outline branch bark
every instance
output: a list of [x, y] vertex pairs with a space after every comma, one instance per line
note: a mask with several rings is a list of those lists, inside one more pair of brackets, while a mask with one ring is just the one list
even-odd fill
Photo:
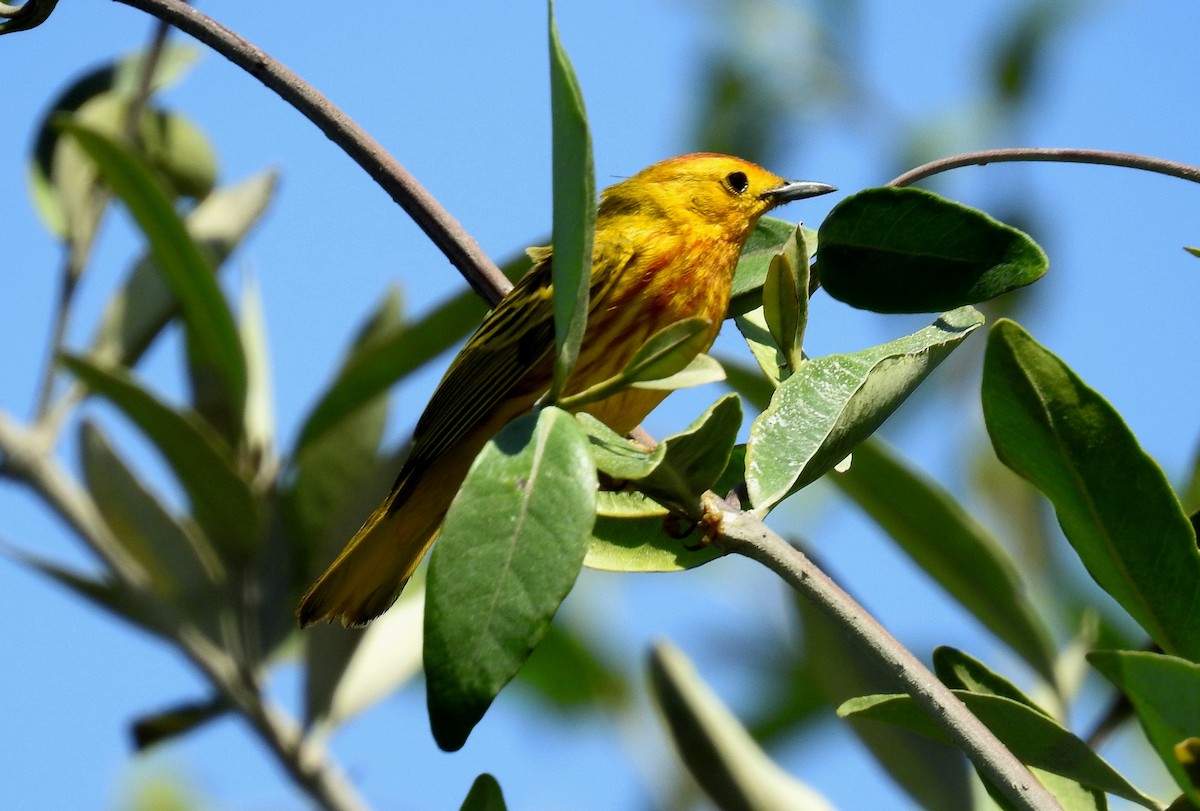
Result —
[[1166, 175], [1194, 182], [1200, 182], [1200, 167], [1143, 155], [1102, 150], [1063, 148], [1006, 148], [1001, 149], [974, 151], [937, 160], [912, 169], [893, 179], [886, 185], [898, 187], [908, 186], [934, 175], [957, 168], [1003, 162], [1050, 162], [1095, 164], [1138, 169]]
[[905, 689], [979, 769], [1018, 808], [1030, 811], [1062, 811], [1056, 799], [965, 705], [871, 615], [805, 555], [758, 520], [741, 510], [731, 508], [711, 491], [704, 496], [704, 523], [714, 531], [715, 543], [723, 549], [751, 558], [772, 570], [797, 591], [833, 617], [837, 623], [875, 654], [896, 677]]

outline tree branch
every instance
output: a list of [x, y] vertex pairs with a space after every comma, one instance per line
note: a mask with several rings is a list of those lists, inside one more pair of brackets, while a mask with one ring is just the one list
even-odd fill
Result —
[[765, 565], [830, 616], [878, 657], [897, 678], [905, 689], [988, 779], [1018, 808], [1034, 811], [1061, 809], [1055, 798], [967, 707], [860, 605], [800, 551], [747, 513], [731, 507], [712, 492], [704, 495], [704, 522], [714, 533], [715, 543], [726, 551], [738, 553]]
[[314, 88], [285, 66], [239, 35], [180, 0], [118, 0], [167, 22], [204, 43], [258, 79], [312, 122], [366, 171], [418, 225], [484, 299], [493, 305], [513, 286], [476, 242], [424, 187], [373, 138]]
[[907, 186], [929, 177], [949, 170], [966, 166], [1005, 162], [1048, 162], [1081, 163], [1132, 168], [1158, 173], [1194, 182], [1200, 182], [1200, 167], [1138, 154], [1089, 149], [1031, 148], [1006, 148], [969, 152], [937, 160], [912, 169], [893, 179], [886, 185], [897, 187]]

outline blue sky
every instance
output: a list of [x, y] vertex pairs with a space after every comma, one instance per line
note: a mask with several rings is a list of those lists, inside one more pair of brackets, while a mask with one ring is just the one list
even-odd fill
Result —
[[[957, 134], [945, 150], [1021, 144], [1110, 148], [1200, 163], [1195, 137], [1200, 107], [1200, 24], [1190, 4], [1092, 4], [1055, 41], [1030, 107], [1001, 136], [982, 127], [981, 80], [990, 39], [1016, 3], [944, 2], [910, 5], [863, 2], [852, 42], [868, 96], [855, 113], [794, 121], [783, 134], [779, 174], [831, 182], [847, 193], [889, 180], [905, 125], [935, 121]], [[350, 4], [344, 20], [297, 12], [294, 3], [208, 3], [200, 7], [277, 57], [344, 107], [430, 189], [494, 257], [504, 258], [545, 234], [551, 221], [545, 15], [543, 3]], [[1184, 477], [1195, 447], [1200, 378], [1195, 372], [1200, 262], [1179, 247], [1200, 242], [1196, 188], [1181, 181], [1110, 168], [1030, 165], [961, 169], [938, 190], [996, 213], [1018, 199], [1030, 206], [1053, 268], [1022, 317], [1024, 325], [1114, 403], [1174, 481]], [[268, 218], [232, 264], [259, 279], [265, 301], [278, 429], [286, 445], [362, 317], [389, 284], [401, 284], [408, 312], [418, 313], [462, 284], [453, 269], [358, 168], [274, 95], [215, 55], [206, 54], [187, 79], [163, 99], [192, 117], [213, 140], [225, 183], [274, 166], [284, 179]], [[5, 560], [0, 562], [0, 637], [6, 641], [0, 688], [0, 725], [9, 744], [0, 772], [11, 807], [112, 808], [132, 775], [126, 729], [135, 716], [195, 696], [201, 682], [176, 655]], [[504, 695], [462, 753], [442, 755], [427, 737], [423, 691], [415, 686], [350, 725], [335, 742], [335, 752], [377, 808], [455, 808], [478, 771], [496, 772], [514, 809], [627, 808], [650, 804], [670, 760], [647, 710], [635, 726], [546, 718], [518, 696]], [[4, 98], [7, 148], [0, 157], [5, 246], [0, 258], [0, 408], [22, 419], [30, 413], [55, 289], [58, 248], [37, 222], [24, 187], [29, 144], [43, 107], [77, 71], [143, 45], [151, 25], [141, 13], [113, 3], [63, 3], [43, 28], [0, 40], [7, 77]], [[698, 2], [616, 0], [603, 4], [560, 3], [558, 24], [582, 86], [592, 124], [598, 186], [662, 158], [693, 150], [688, 126], [705, 47], [728, 36]], [[640, 578], [585, 575], [564, 611], [613, 616], [600, 639], [636, 677], [646, 642], [665, 635], [679, 641], [730, 705], [744, 712], [770, 687], [707, 641], [748, 624], [788, 635], [786, 599], [769, 577], [742, 562], [724, 561], [685, 576]], [[777, 527], [800, 531], [895, 633], [919, 650], [952, 643], [1003, 667], [1012, 660], [852, 513], [826, 514], [820, 490], [776, 516]], [[182, 775], [218, 808], [303, 808], [303, 800], [237, 723], [225, 720], [142, 762], [136, 769]], [[976, 363], [947, 366], [964, 383], [912, 404], [924, 412], [884, 431], [890, 438], [951, 484], [966, 476], [960, 442], [979, 436]], [[783, 765], [846, 809], [902, 802], [838, 727], [828, 728], [828, 743], [798, 742], [780, 753]], [[0, 539], [83, 568], [90, 563], [70, 534], [17, 487], [0, 482]], [[908, 332], [922, 320], [862, 314], [817, 296], [807, 347], [811, 355], [858, 348]], [[77, 345], [89, 336], [93, 317], [139, 248], [122, 214], [103, 233], [70, 336]], [[677, 398], [647, 425], [659, 436], [679, 428], [717, 395], [713, 390]], [[446, 360], [400, 392], [391, 437], [402, 438]], [[150, 357], [144, 373], [160, 389], [178, 395], [178, 345], [168, 342]], [[783, 215], [816, 225], [841, 194], [790, 207]], [[295, 681], [285, 670], [276, 684], [279, 701], [294, 701]], [[765, 36], [761, 60], [796, 58]]]

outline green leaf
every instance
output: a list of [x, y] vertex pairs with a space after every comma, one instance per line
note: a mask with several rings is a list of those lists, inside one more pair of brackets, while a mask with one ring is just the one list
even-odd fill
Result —
[[553, 186], [553, 262], [552, 266], [556, 347], [553, 383], [548, 402], [553, 402], [565, 387], [577, 357], [584, 332], [589, 300], [589, 287], [592, 267], [596, 196], [591, 142], [581, 90], [568, 57], [560, 41], [554, 14], [553, 0], [548, 0], [551, 95]]
[[499, 783], [492, 775], [484, 773], [477, 776], [459, 811], [506, 811], [506, 806]]
[[[60, 115], [77, 111], [89, 100], [112, 91], [127, 97], [138, 91], [144, 69], [146, 53], [136, 52], [83, 74], [66, 88], [50, 105], [38, 126], [29, 173], [30, 190], [38, 212], [47, 228], [56, 237], [65, 238], [66, 230], [63, 213], [51, 180], [56, 149], [60, 141], [60, 132], [54, 122]], [[167, 43], [158, 55], [150, 87], [154, 93], [172, 84], [182, 77], [199, 56], [200, 50], [193, 46]]]
[[6, 14], [4, 20], [0, 25], [0, 35], [29, 30], [38, 26], [45, 22], [49, 17], [59, 0], [27, 0], [24, 3], [13, 9], [12, 13]]
[[[397, 329], [357, 352], [351, 362], [346, 364], [306, 418], [297, 441], [297, 453], [399, 381], [459, 341], [477, 325], [486, 311], [486, 306], [473, 291], [466, 290], [435, 308], [420, 320]], [[520, 277], [532, 266], [529, 257], [523, 255], [503, 265], [503, 272], [511, 279]]]
[[968, 306], [943, 314], [935, 324], [907, 337], [855, 353], [811, 359], [779, 386], [769, 408], [753, 422], [748, 445], [747, 480], [750, 497], [757, 510], [765, 511], [791, 493], [819, 478], [844, 459], [859, 443], [873, 433], [943, 359], [970, 333], [983, 323], [983, 316]]
[[1024, 593], [1018, 568], [1000, 542], [936, 482], [912, 468], [882, 441], [872, 437], [854, 448], [854, 461], [848, 470], [829, 479], [843, 490], [897, 542], [900, 547], [966, 609], [1028, 662], [1050, 685], [1055, 683], [1053, 638]]
[[[953, 692], [1000, 740], [1023, 763], [1068, 778], [1088, 787], [1110, 793], [1156, 811], [1162, 809], [1158, 802], [1139, 791], [1080, 739], [1045, 715], [1011, 699], [959, 690]], [[838, 708], [838, 716], [865, 718], [898, 725], [938, 740], [948, 740], [941, 728], [908, 695], [876, 695], [852, 699]]]
[[170, 640], [173, 632], [171, 613], [154, 595], [143, 589], [134, 588], [115, 578], [95, 579], [72, 571], [56, 563], [1, 544], [0, 553], [17, 563], [32, 569], [115, 616], [157, 636]]
[[1193, 255], [1194, 256], [1200, 257], [1200, 248], [1188, 246], [1184, 246], [1184, 250]]
[[105, 181], [128, 208], [149, 241], [159, 268], [180, 303], [187, 329], [189, 356], [194, 374], [203, 378], [202, 392], [214, 391], [220, 394], [207, 404], [217, 417], [217, 425], [231, 431], [241, 426], [247, 387], [246, 363], [231, 311], [217, 283], [209, 263], [188, 233], [150, 169], [129, 151], [98, 131], [70, 122], [61, 125], [92, 158]]
[[64, 355], [62, 363], [93, 391], [109, 400], [140, 428], [163, 456], [187, 493], [196, 519], [224, 561], [236, 564], [246, 560], [258, 543], [262, 530], [261, 510], [248, 484], [235, 469], [230, 449], [196, 415], [176, 412], [144, 389], [125, 370], [97, 365], [84, 358]]
[[270, 361], [268, 354], [265, 320], [260, 290], [253, 274], [247, 272], [243, 277], [243, 287], [239, 311], [238, 330], [247, 364], [247, 393], [242, 434], [245, 445], [261, 469], [265, 467], [268, 477], [276, 473], [274, 411], [271, 392]]
[[670, 391], [723, 381], [725, 377], [724, 369], [716, 359], [704, 353], [696, 354], [681, 370], [666, 377], [632, 383], [631, 388]]
[[588, 414], [576, 416], [587, 435], [596, 467], [615, 479], [633, 482], [638, 489], [665, 505], [688, 515], [696, 513], [698, 497], [712, 486], [726, 469], [742, 419], [740, 400], [731, 394], [723, 397], [707, 410], [685, 431], [667, 437], [652, 451], [647, 451], [631, 443]]
[[305, 633], [305, 710], [307, 723], [336, 727], [375, 705], [420, 674], [424, 592], [410, 584], [394, 605], [365, 629], [345, 628], [335, 625], [316, 625]]
[[734, 322], [745, 341], [761, 371], [774, 390], [783, 378], [787, 362], [770, 333], [766, 320], [763, 308], [760, 307], [734, 317]]
[[225, 699], [218, 697], [196, 702], [191, 702], [173, 707], [169, 709], [139, 718], [132, 725], [132, 734], [136, 751], [141, 752], [155, 745], [175, 738], [220, 717], [230, 710], [230, 705]]
[[677, 751], [694, 778], [719, 808], [740, 811], [774, 811], [785, 808], [800, 811], [832, 811], [832, 806], [812, 789], [797, 781], [777, 766], [757, 745], [738, 720], [702, 680], [692, 664], [682, 652], [666, 641], [654, 645], [650, 660], [650, 678], [655, 698], [664, 716]]
[[551, 625], [545, 637], [531, 655], [517, 677], [517, 682], [530, 688], [556, 708], [563, 711], [594, 711], [605, 712], [607, 708], [620, 707], [628, 703], [630, 691], [621, 672], [603, 659], [596, 643], [580, 631], [563, 627], [562, 622]]
[[823, 286], [832, 297], [858, 308], [887, 313], [934, 312], [982, 302], [1036, 281], [1045, 273], [1049, 262], [1041, 249], [1027, 235], [980, 212], [916, 188], [874, 188], [854, 194], [837, 204], [819, 228], [820, 252], [816, 269]]
[[1052, 714], [1040, 707], [1014, 684], [993, 671], [977, 659], [959, 650], [946, 646], [940, 646], [934, 650], [932, 658], [935, 672], [940, 680], [949, 688], [965, 690], [976, 694], [1000, 696], [1022, 704], [1051, 718]]
[[215, 631], [213, 608], [214, 584], [223, 576], [215, 553], [204, 539], [175, 519], [113, 450], [99, 428], [89, 421], [83, 421], [79, 441], [85, 483], [101, 514], [115, 537], [146, 572], [155, 593], [178, 608], [181, 613], [209, 632]]
[[676, 374], [686, 368], [691, 362], [709, 343], [707, 332], [710, 324], [707, 318], [693, 316], [671, 324], [653, 334], [637, 351], [623, 370], [622, 377], [630, 384], [664, 379]]
[[[879, 724], [851, 717], [846, 719], [851, 729], [876, 760], [915, 801], [919, 807], [931, 811], [958, 811], [972, 806], [970, 776], [967, 762], [963, 754], [947, 743], [934, 740], [897, 726]], [[898, 680], [884, 663], [809, 600], [793, 592], [791, 601], [801, 619], [804, 657], [815, 683], [813, 688], [827, 704], [835, 707], [856, 696], [887, 692], [900, 688]]]
[[605, 571], [634, 572], [672, 572], [694, 568], [722, 556], [722, 551], [714, 544], [697, 545], [698, 533], [692, 532], [681, 538], [668, 532], [669, 510], [642, 493], [602, 491], [597, 494], [597, 513], [584, 563], [589, 568]]
[[799, 227], [810, 255], [815, 254], [817, 249], [817, 232], [774, 217], [761, 217], [743, 248], [734, 276], [730, 306], [728, 312], [730, 317], [741, 315], [762, 306], [761, 290], [772, 258], [780, 252]]
[[571, 415], [552, 407], [516, 420], [491, 440], [477, 457], [447, 515], [429, 567], [425, 618], [424, 657], [431, 725], [438, 744], [445, 750], [459, 749], [502, 687], [513, 677], [545, 633], [558, 607], [572, 586], [581, 567], [594, 517], [597, 482], [584, 435]]
[[1195, 737], [1200, 731], [1200, 665], [1176, 657], [1148, 652], [1126, 651], [1094, 651], [1088, 655], [1089, 662], [1120, 690], [1131, 702], [1149, 741], [1166, 767], [1185, 794], [1200, 806], [1200, 792], [1177, 755], [1176, 747], [1188, 738]]
[[785, 377], [800, 367], [803, 359], [802, 347], [808, 312], [809, 257], [800, 228], [797, 228], [780, 253], [771, 260], [762, 290], [764, 320], [773, 339], [786, 363]]
[[218, 172], [215, 152], [210, 141], [195, 123], [179, 113], [160, 110], [145, 110], [139, 123], [141, 147], [146, 162], [166, 181], [173, 195], [200, 199], [208, 195], [214, 188]]
[[[136, 262], [121, 289], [108, 302], [92, 342], [91, 354], [98, 361], [133, 367], [161, 330], [178, 311], [177, 301], [156, 265], [153, 255], [148, 253]], [[276, 172], [265, 172], [231, 186], [218, 188], [198, 203], [185, 219], [187, 231], [216, 267], [220, 267], [263, 215], [279, 181]]]
[[985, 355], [982, 412], [999, 459], [1042, 491], [1054, 506], [1061, 528], [1092, 577], [1143, 627], [1165, 652], [1194, 660], [1200, 658], [1200, 557], [1194, 532], [1162, 470], [1141, 448], [1116, 411], [1062, 362], [1011, 321], [1002, 320], [991, 330]]
[[[675, 322], [654, 333], [642, 344], [622, 370], [615, 375], [572, 395], [557, 399], [557, 405], [565, 410], [575, 410], [607, 398], [633, 385], [639, 385], [644, 388], [662, 388], [666, 380], [684, 372], [710, 342], [709, 333], [710, 322], [704, 317], [692, 317]], [[699, 372], [703, 378], [704, 369], [698, 367], [692, 372]]]

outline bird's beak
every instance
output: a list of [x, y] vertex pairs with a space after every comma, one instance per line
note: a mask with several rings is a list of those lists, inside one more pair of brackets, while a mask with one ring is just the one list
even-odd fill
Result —
[[783, 185], [773, 189], [768, 190], [762, 194], [762, 198], [769, 201], [773, 205], [780, 205], [785, 203], [826, 194], [838, 190], [833, 186], [825, 183], [809, 181], [789, 181]]

